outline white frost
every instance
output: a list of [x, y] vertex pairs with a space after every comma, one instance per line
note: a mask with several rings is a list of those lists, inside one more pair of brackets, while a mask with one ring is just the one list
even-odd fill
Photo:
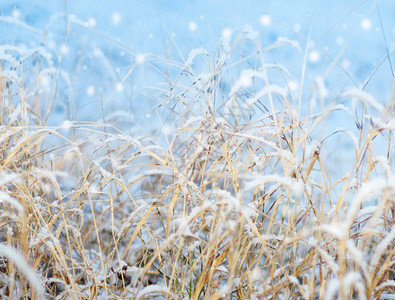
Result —
[[367, 92], [355, 87], [352, 87], [348, 89], [342, 94], [342, 98], [350, 98], [354, 101], [357, 100], [372, 107], [378, 111], [378, 112], [382, 112], [384, 108], [382, 104], [377, 101], [374, 96], [373, 96]]
[[264, 185], [271, 182], [277, 183], [284, 186], [288, 187], [293, 190], [294, 194], [300, 195], [303, 190], [303, 184], [304, 183], [299, 180], [289, 177], [283, 177], [278, 175], [272, 174], [274, 175], [254, 175], [253, 180], [250, 181], [245, 184], [244, 192], [245, 191], [255, 188], [255, 187], [260, 185]]
[[136, 299], [146, 299], [148, 294], [152, 294], [153, 293], [161, 295], [165, 294], [171, 297], [171, 298], [175, 298], [175, 297], [168, 289], [165, 285], [149, 285], [141, 290], [136, 296]]
[[5, 202], [12, 205], [13, 206], [18, 210], [19, 214], [22, 214], [24, 210], [23, 206], [14, 198], [12, 197], [6, 193], [2, 191], [0, 191], [0, 203], [3, 202]]
[[69, 129], [73, 126], [73, 122], [68, 120], [65, 120], [60, 126], [60, 128], [65, 129]]
[[27, 278], [34, 288], [38, 299], [43, 299], [43, 295], [44, 293], [43, 288], [39, 279], [35, 271], [29, 266], [24, 257], [20, 254], [14, 249], [6, 245], [2, 244], [0, 244], [0, 255], [3, 256], [7, 257], [8, 259], [13, 261], [20, 271]]
[[203, 54], [208, 55], [207, 51], [202, 47], [198, 48], [196, 48], [191, 50], [189, 53], [188, 57], [185, 63], [186, 67], [187, 65], [188, 67], [193, 65], [193, 62], [196, 56]]
[[259, 32], [255, 30], [254, 29], [250, 24], [246, 24], [243, 29], [243, 33], [246, 34], [246, 38], [251, 40], [255, 40], [259, 35]]

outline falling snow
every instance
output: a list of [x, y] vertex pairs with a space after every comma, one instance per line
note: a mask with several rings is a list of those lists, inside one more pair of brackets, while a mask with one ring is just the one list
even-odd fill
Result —
[[146, 55], [144, 54], [138, 54], [136, 57], [136, 63], [139, 64], [144, 64], [144, 63], [146, 59]]
[[111, 16], [111, 19], [114, 26], [118, 26], [121, 22], [122, 21], [122, 17], [121, 14], [117, 13], [113, 13]]
[[95, 94], [95, 90], [94, 86], [89, 86], [86, 91], [87, 95], [89, 96], [93, 96]]
[[115, 88], [117, 92], [121, 92], [124, 91], [124, 85], [121, 83], [117, 83]]
[[193, 32], [197, 30], [197, 24], [195, 22], [191, 21], [190, 23], [189, 21], [188, 28], [191, 32]]
[[320, 53], [317, 51], [314, 50], [310, 52], [308, 57], [310, 62], [314, 63], [318, 63], [316, 62], [320, 61], [321, 57]]
[[270, 15], [262, 15], [260, 18], [260, 22], [262, 26], [266, 27], [270, 25], [272, 21], [272, 20]]
[[372, 25], [372, 24], [371, 20], [367, 18], [363, 18], [360, 22], [360, 26], [363, 30], [367, 31], [371, 29]]

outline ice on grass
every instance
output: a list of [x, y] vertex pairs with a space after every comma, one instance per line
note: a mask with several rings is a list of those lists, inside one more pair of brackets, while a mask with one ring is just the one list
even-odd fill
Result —
[[147, 299], [148, 295], [150, 295], [150, 297], [154, 297], [154, 293], [156, 296], [160, 295], [166, 295], [171, 297], [172, 299], [174, 296], [168, 289], [165, 285], [157, 285], [153, 284], [155, 285], [150, 285], [146, 287], [143, 288], [136, 296], [136, 298], [137, 300], [142, 299]]
[[40, 30], [31, 26], [28, 25], [24, 22], [16, 18], [8, 16], [0, 16], [0, 22], [6, 23], [24, 28], [41, 36], [43, 34], [42, 30]]
[[176, 235], [180, 235], [185, 237], [190, 236], [188, 237], [193, 237], [197, 239], [199, 239], [199, 237], [193, 234], [190, 228], [189, 227], [189, 220], [185, 218], [177, 218], [179, 219], [175, 219], [172, 223], [172, 225], [174, 224], [178, 229]]
[[354, 289], [355, 290], [356, 290], [358, 295], [358, 299], [364, 300], [368, 299], [366, 297], [365, 287], [362, 279], [360, 274], [356, 272], [351, 272], [345, 275], [343, 279], [343, 286], [344, 284], [346, 290], [350, 291]]
[[68, 129], [72, 128], [73, 124], [73, 122], [68, 120], [65, 120], [60, 126], [60, 128], [64, 129]]
[[266, 86], [258, 92], [246, 102], [246, 106], [251, 108], [253, 104], [257, 101], [261, 99], [265, 96], [268, 95], [272, 95], [272, 94], [280, 96], [282, 98], [286, 98], [288, 94], [288, 91], [287, 87], [282, 87], [275, 84], [271, 84]]
[[255, 77], [264, 77], [264, 74], [260, 74], [263, 73], [252, 69], [247, 69], [249, 70], [243, 70], [239, 78], [236, 82], [232, 88], [230, 93], [231, 95], [236, 93], [240, 88], [246, 88], [252, 85], [252, 78]]
[[350, 138], [355, 149], [358, 149], [359, 146], [357, 145], [359, 144], [358, 139], [352, 131], [351, 131], [348, 130], [344, 131]]
[[339, 288], [340, 284], [338, 279], [336, 278], [332, 278], [329, 282], [327, 286], [325, 295], [325, 299], [331, 300], [333, 299], [337, 299], [336, 295], [337, 295]]
[[8, 118], [9, 120], [7, 121], [11, 124], [17, 121], [21, 114], [22, 110], [21, 104], [19, 102], [16, 107], [13, 112], [9, 114]]
[[320, 151], [321, 146], [321, 142], [317, 140], [313, 140], [312, 142], [306, 145], [305, 152], [305, 157], [308, 161], [309, 160]]
[[7, 173], [4, 172], [0, 173], [0, 186], [3, 186], [7, 184], [12, 182], [15, 183], [19, 183], [20, 176], [19, 174], [11, 173]]
[[289, 39], [289, 38], [281, 36], [282, 37], [278, 37], [277, 41], [273, 44], [269, 46], [264, 49], [265, 51], [269, 50], [282, 46], [290, 46], [296, 49], [300, 52], [302, 52], [298, 41]]
[[381, 156], [376, 156], [373, 158], [373, 162], [375, 163], [379, 163], [382, 167], [384, 171], [386, 178], [390, 178], [391, 174], [391, 169], [387, 157]]
[[358, 249], [358, 248], [353, 240], [349, 239], [346, 242], [346, 246], [348, 251], [350, 254], [351, 259], [355, 261], [355, 263], [359, 265], [362, 269], [367, 270], [367, 268], [366, 264], [364, 260], [364, 255], [362, 251]]
[[243, 33], [245, 34], [246, 39], [254, 40], [259, 36], [259, 32], [254, 29], [250, 24], [246, 24], [243, 29]]
[[35, 47], [23, 50], [21, 59], [19, 60], [23, 62], [32, 57], [36, 55], [38, 55], [45, 59], [48, 65], [48, 69], [46, 69], [42, 70], [42, 73], [45, 72], [51, 73], [54, 70], [52, 66], [52, 54], [45, 49], [46, 48], [39, 46], [41, 47]]
[[48, 76], [41, 76], [39, 80], [40, 84], [41, 87], [45, 89], [46, 88], [48, 88], [50, 84], [50, 80]]
[[234, 286], [239, 286], [241, 282], [240, 278], [237, 277], [233, 279], [232, 284]]
[[107, 144], [114, 141], [123, 141], [130, 144], [134, 145], [140, 148], [142, 148], [143, 147], [138, 138], [133, 137], [128, 135], [122, 134], [117, 134], [116, 136], [110, 137], [105, 140], [106, 145]]
[[15, 208], [18, 212], [20, 214], [22, 214], [24, 212], [24, 208], [23, 207], [16, 199], [12, 197], [8, 194], [5, 192], [0, 191], [0, 203], [2, 203], [4, 202], [9, 204]]
[[339, 267], [336, 263], [332, 255], [330, 255], [327, 251], [323, 249], [319, 246], [317, 241], [313, 238], [310, 238], [308, 241], [318, 252], [323, 262], [324, 260], [325, 264], [327, 264], [333, 273], [336, 274], [338, 273], [340, 268]]
[[275, 174], [271, 175], [259, 175], [257, 174], [252, 177], [249, 177], [253, 179], [245, 183], [244, 191], [247, 191], [261, 185], [263, 186], [269, 183], [276, 183], [289, 188], [296, 194], [294, 195], [300, 196], [303, 191], [303, 189], [304, 185], [302, 181], [294, 178], [288, 177], [283, 177]]
[[193, 62], [196, 56], [201, 55], [203, 54], [208, 56], [208, 54], [205, 48], [201, 47], [199, 48], [195, 48], [190, 51], [188, 55], [188, 57], [185, 63], [186, 66], [192, 66], [193, 64]]
[[357, 195], [354, 199], [347, 214], [347, 218], [349, 223], [348, 226], [350, 227], [357, 214], [360, 209], [360, 206], [366, 201], [374, 197], [377, 197], [381, 195], [386, 188], [390, 190], [395, 191], [395, 187], [393, 183], [395, 180], [395, 176], [392, 175], [387, 178], [379, 177], [371, 180], [362, 185], [362, 186], [359, 190]]
[[[394, 300], [395, 298], [395, 294], [387, 294], [384, 292], [383, 292], [380, 297], [379, 300]], [[381, 288], [377, 287], [377, 290], [382, 290]]]
[[290, 275], [289, 274], [288, 278], [291, 283], [298, 285], [300, 284], [298, 279], [297, 278], [297, 277]]
[[99, 171], [104, 178], [106, 179], [111, 177], [112, 175], [113, 174], [109, 172], [102, 167], [101, 167], [99, 162], [95, 160], [92, 160], [92, 162]]
[[224, 273], [229, 273], [229, 271], [225, 266], [221, 265], [215, 268], [217, 269], [214, 270]]
[[360, 218], [361, 216], [368, 215], [373, 215], [377, 210], [377, 206], [369, 206], [365, 207], [360, 210], [359, 211], [356, 217], [356, 219]]
[[340, 240], [342, 239], [347, 232], [346, 228], [345, 228], [344, 224], [323, 224], [318, 226], [313, 230], [318, 231], [322, 231], [331, 234]]
[[[395, 287], [395, 280], [387, 280], [385, 281], [376, 287], [377, 290], [384, 290], [385, 287]], [[395, 295], [382, 294], [382, 297], [379, 299], [395, 299]], [[390, 297], [386, 298], [388, 297], [386, 296], [392, 296]]]
[[271, 141], [265, 139], [261, 137], [254, 136], [254, 135], [238, 133], [236, 132], [227, 132], [227, 134], [228, 134], [240, 137], [245, 138], [249, 140], [253, 140], [256, 141], [261, 142], [266, 145], [277, 151], [280, 151], [280, 147], [279, 149], [276, 144]]
[[379, 244], [375, 247], [375, 250], [373, 255], [369, 262], [371, 272], [377, 268], [378, 266], [379, 268], [379, 262], [381, 261], [381, 257], [384, 255], [387, 248], [392, 247], [393, 243], [395, 239], [395, 226], [392, 226], [391, 231], [389, 234], [387, 234], [385, 238], [381, 240]]
[[[227, 204], [229, 205], [229, 209], [232, 210], [240, 211], [241, 205], [241, 204], [240, 200], [236, 198], [229, 192], [225, 190], [217, 189], [216, 189], [212, 192], [217, 196], [217, 200]], [[215, 211], [215, 207], [211, 208]], [[215, 205], [216, 207], [217, 203], [215, 203]]]
[[320, 76], [318, 76], [314, 78], [314, 83], [317, 88], [320, 99], [323, 100], [328, 96], [329, 92], [327, 88], [326, 87], [324, 79]]
[[43, 299], [44, 291], [41, 283], [38, 276], [34, 270], [29, 266], [22, 254], [21, 254], [14, 249], [4, 244], [0, 244], [0, 256], [4, 256], [11, 260], [17, 266], [19, 270], [28, 280], [34, 288], [38, 299]]
[[374, 117], [370, 115], [364, 115], [364, 118], [370, 121], [373, 126], [378, 130], [382, 130], [386, 129], [391, 130], [395, 130], [395, 120], [393, 119], [392, 119], [387, 122], [379, 118]]
[[202, 73], [198, 75], [196, 81], [199, 82], [200, 86], [201, 87], [206, 85], [213, 77], [214, 76], [210, 73]]
[[[20, 67], [20, 62], [17, 60], [16, 60], [14, 56], [8, 53], [9, 52], [7, 48], [3, 46], [0, 46], [0, 60], [7, 61], [10, 65], [11, 68], [16, 68]], [[0, 71], [3, 73], [3, 70]]]
[[233, 32], [230, 28], [224, 28], [222, 32], [222, 47], [224, 48], [225, 52], [228, 52], [230, 49], [230, 43]]
[[376, 100], [374, 96], [373, 96], [369, 93], [362, 90], [356, 87], [352, 87], [348, 89], [342, 94], [342, 98], [351, 98], [355, 107], [355, 101], [359, 101], [372, 107], [378, 111], [378, 112], [382, 112], [384, 108], [382, 104]]
[[254, 268], [251, 274], [251, 277], [252, 281], [262, 281], [263, 279], [263, 270], [261, 268], [257, 267], [255, 268]]
[[13, 70], [0, 70], [0, 77], [2, 77], [4, 79], [10, 80], [12, 82], [16, 84], [20, 84], [18, 82], [19, 78], [18, 73]]

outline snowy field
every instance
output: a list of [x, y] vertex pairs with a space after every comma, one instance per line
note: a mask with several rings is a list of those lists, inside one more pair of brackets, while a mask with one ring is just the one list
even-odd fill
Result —
[[1, 98], [0, 217], [0, 296], [27, 299], [201, 299], [395, 299], [395, 206], [394, 143], [395, 2], [388, 0], [313, 1], [231, 0], [184, 0], [17, 1], [1, 0], [0, 5], [0, 94]]

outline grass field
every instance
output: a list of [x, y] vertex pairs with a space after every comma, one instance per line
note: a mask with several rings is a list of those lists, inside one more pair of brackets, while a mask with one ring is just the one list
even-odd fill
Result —
[[[282, 39], [270, 46], [250, 41], [251, 32], [244, 32], [232, 36], [225, 31], [215, 57], [200, 49], [193, 50], [184, 63], [162, 60], [162, 67], [178, 69], [179, 77], [169, 79], [167, 87], [157, 86], [164, 93], [151, 113], [159, 129], [147, 134], [112, 121], [103, 105], [97, 107], [100, 122], [65, 121], [59, 126], [48, 125], [60, 86], [56, 84], [61, 72], [48, 63], [46, 55], [39, 51], [26, 57], [18, 48], [2, 46], [0, 89], [0, 173], [0, 295], [14, 299], [338, 299], [386, 299], [395, 293], [395, 226], [395, 177], [393, 173], [394, 148], [392, 133], [395, 129], [394, 98], [380, 99], [359, 88], [347, 88], [329, 97], [324, 82], [317, 78], [307, 89], [312, 91], [309, 98], [295, 91], [294, 85], [303, 86], [303, 79], [296, 84], [285, 66], [266, 62], [265, 53], [285, 47], [295, 49], [294, 41]], [[47, 90], [41, 87], [43, 74], [51, 74]], [[140, 57], [137, 63], [149, 63], [149, 58]], [[306, 55], [302, 55], [301, 66], [306, 66]], [[199, 68], [207, 72], [196, 73]]]

